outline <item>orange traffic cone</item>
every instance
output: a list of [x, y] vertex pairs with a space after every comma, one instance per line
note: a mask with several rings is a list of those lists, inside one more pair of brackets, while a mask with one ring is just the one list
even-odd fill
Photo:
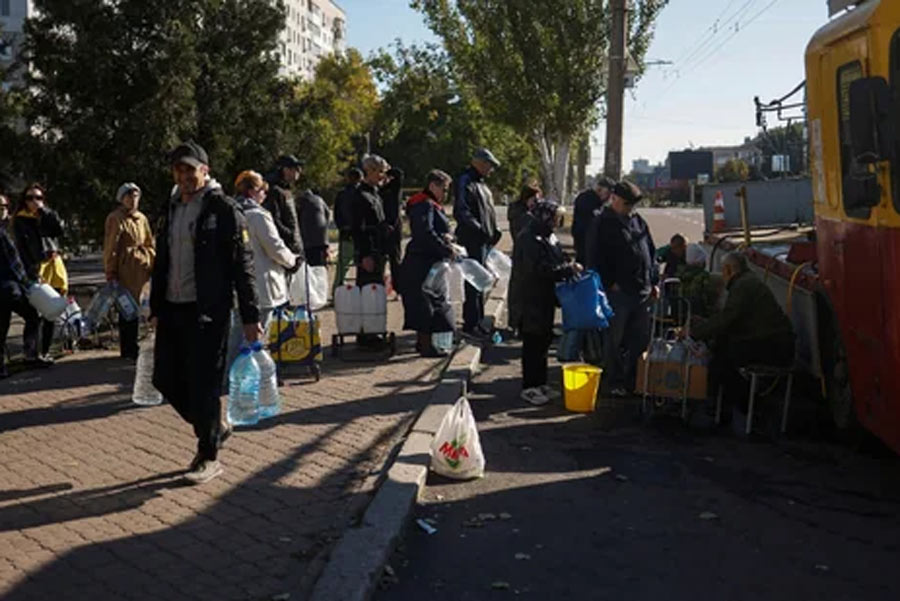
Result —
[[714, 207], [713, 226], [712, 231], [715, 233], [724, 231], [726, 229], [726, 225], [724, 203], [724, 198], [722, 192], [718, 191], [716, 194], [714, 202]]

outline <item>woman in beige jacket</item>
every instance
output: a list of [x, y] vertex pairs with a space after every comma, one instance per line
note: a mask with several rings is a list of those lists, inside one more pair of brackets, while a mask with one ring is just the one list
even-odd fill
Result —
[[[140, 302], [142, 290], [150, 278], [155, 257], [155, 243], [147, 217], [138, 210], [141, 194], [140, 188], [135, 183], [125, 183], [117, 191], [116, 198], [119, 205], [107, 217], [105, 225], [104, 260], [106, 278], [108, 282], [116, 282], [131, 294], [136, 302]], [[127, 322], [121, 316], [119, 321], [120, 339], [120, 353], [122, 357], [136, 359], [138, 354], [138, 320]]]

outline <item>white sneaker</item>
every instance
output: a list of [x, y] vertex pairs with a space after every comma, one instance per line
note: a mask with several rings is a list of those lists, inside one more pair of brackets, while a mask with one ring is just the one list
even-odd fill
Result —
[[555, 400], [559, 400], [561, 397], [561, 393], [553, 389], [547, 385], [540, 386], [541, 393], [545, 396], [551, 401]]
[[520, 396], [525, 401], [535, 406], [541, 406], [546, 404], [550, 401], [541, 390], [542, 389], [536, 387], [523, 390]]
[[222, 474], [223, 470], [220, 462], [216, 460], [201, 460], [196, 465], [192, 462], [192, 468], [184, 476], [185, 479], [194, 484], [202, 484], [207, 482]]

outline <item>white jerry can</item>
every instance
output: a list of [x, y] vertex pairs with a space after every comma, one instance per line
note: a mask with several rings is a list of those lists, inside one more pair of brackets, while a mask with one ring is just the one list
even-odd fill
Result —
[[334, 295], [334, 303], [336, 318], [336, 323], [339, 334], [359, 334], [362, 330], [362, 301], [360, 288], [354, 284], [347, 284], [337, 288]]
[[362, 325], [362, 332], [371, 334], [386, 333], [387, 329], [387, 295], [385, 287], [381, 284], [373, 283], [361, 287]]

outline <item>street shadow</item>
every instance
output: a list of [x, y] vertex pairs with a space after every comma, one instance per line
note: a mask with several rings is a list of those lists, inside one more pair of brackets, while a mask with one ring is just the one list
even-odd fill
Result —
[[0, 397], [8, 395], [17, 395], [86, 386], [93, 386], [107, 384], [117, 385], [121, 391], [130, 390], [134, 379], [135, 363], [112, 355], [99, 357], [94, 356], [88, 357], [77, 353], [58, 360], [52, 367], [41, 369], [30, 369], [18, 372], [0, 383]]
[[72, 489], [73, 485], [70, 483], [60, 483], [56, 484], [42, 486], [25, 489], [13, 489], [0, 491], [0, 502], [4, 502], [49, 494], [56, 493]]
[[41, 426], [48, 426], [67, 423], [89, 421], [99, 419], [140, 408], [130, 400], [130, 388], [127, 392], [123, 390], [112, 393], [98, 393], [67, 401], [62, 401], [53, 405], [3, 413], [0, 422], [0, 433], [11, 431], [18, 429]]

